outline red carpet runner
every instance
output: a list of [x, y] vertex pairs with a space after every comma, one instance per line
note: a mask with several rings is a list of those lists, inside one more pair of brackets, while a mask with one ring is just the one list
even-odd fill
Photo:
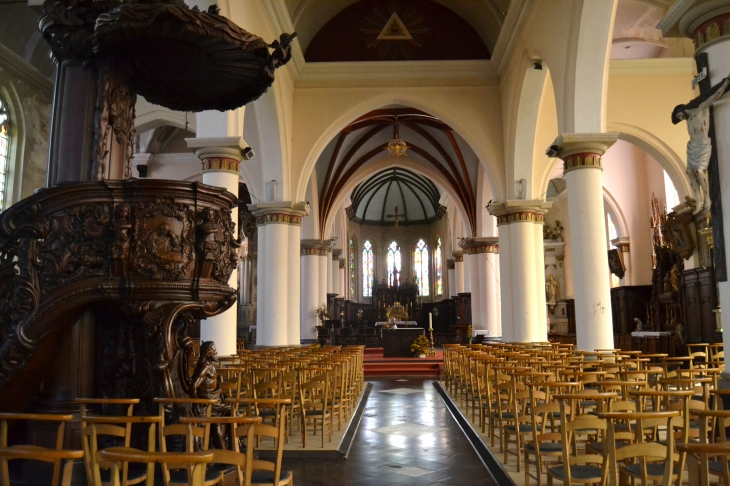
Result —
[[383, 348], [366, 348], [364, 356], [364, 370], [365, 376], [404, 376], [408, 375], [427, 376], [439, 377], [439, 372], [443, 365], [443, 351], [436, 349], [436, 357], [416, 358], [383, 358]]

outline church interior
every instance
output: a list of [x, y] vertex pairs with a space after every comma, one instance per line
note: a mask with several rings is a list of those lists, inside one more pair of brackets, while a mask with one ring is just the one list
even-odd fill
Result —
[[322, 484], [395, 485], [598, 484], [729, 485], [730, 376], [724, 367], [724, 344], [730, 344], [728, 257], [730, 240], [730, 0], [0, 0], [0, 377], [0, 485], [250, 485]]

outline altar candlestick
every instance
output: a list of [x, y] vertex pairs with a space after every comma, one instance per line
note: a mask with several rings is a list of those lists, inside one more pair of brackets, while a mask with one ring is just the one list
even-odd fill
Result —
[[432, 313], [429, 313], [429, 328], [431, 331], [432, 327]]

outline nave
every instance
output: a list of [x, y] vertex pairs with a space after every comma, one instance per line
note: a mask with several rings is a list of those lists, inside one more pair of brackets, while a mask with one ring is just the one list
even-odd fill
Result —
[[346, 460], [328, 460], [284, 459], [284, 468], [292, 470], [297, 483], [315, 486], [336, 484], [345, 486], [354, 485], [423, 485], [492, 485], [496, 484], [434, 387], [434, 379], [412, 376], [402, 377], [380, 377], [367, 380], [374, 385]]

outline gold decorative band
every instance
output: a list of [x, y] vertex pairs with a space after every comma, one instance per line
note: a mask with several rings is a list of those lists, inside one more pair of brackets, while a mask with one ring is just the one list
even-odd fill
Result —
[[262, 216], [256, 217], [256, 225], [259, 226], [272, 223], [277, 224], [281, 224], [300, 225], [302, 220], [302, 216], [283, 213], [269, 213]]
[[564, 160], [564, 172], [580, 168], [602, 168], [601, 161], [601, 157], [599, 154], [587, 153], [581, 153], [568, 156]]
[[455, 256], [454, 259], [455, 262], [463, 262], [463, 256]]
[[304, 256], [327, 256], [328, 250], [324, 248], [301, 248], [301, 255]]
[[240, 161], [236, 159], [232, 158], [220, 157], [213, 157], [209, 158], [202, 159], [203, 171], [210, 170], [224, 170], [234, 172], [238, 174], [238, 168]]
[[488, 253], [499, 253], [499, 247], [495, 245], [481, 245], [477, 246], [464, 248], [464, 254], [471, 255], [475, 254]]
[[544, 218], [543, 214], [536, 213], [531, 211], [520, 211], [498, 216], [497, 221], [498, 226], [500, 225], [513, 223], [514, 222], [530, 222], [542, 224], [544, 222]]
[[722, 37], [726, 37], [730, 35], [730, 13], [726, 12], [717, 16], [707, 20], [696, 27], [692, 34], [694, 41], [696, 50], [698, 50], [704, 45]]

